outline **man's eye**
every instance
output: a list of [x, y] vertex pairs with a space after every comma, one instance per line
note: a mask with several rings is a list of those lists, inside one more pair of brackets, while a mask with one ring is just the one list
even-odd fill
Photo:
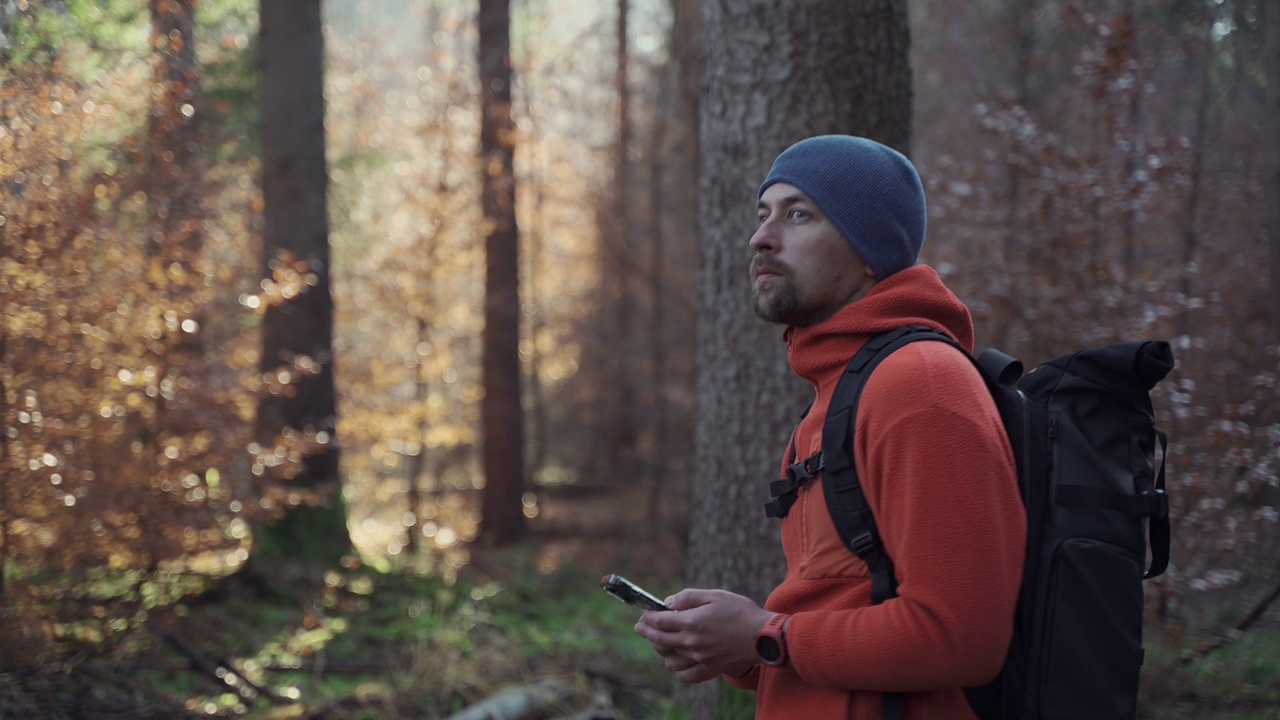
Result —
[[757, 218], [758, 224], [763, 224], [768, 218], [768, 214], [760, 214]]
[[792, 219], [803, 219], [809, 217], [809, 214], [803, 209], [796, 208], [789, 211], [788, 217]]

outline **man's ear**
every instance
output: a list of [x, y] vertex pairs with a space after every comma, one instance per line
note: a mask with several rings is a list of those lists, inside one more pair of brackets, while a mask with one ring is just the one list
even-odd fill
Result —
[[877, 275], [874, 269], [869, 265], [864, 264], [864, 273], [870, 278], [874, 281], [878, 281]]

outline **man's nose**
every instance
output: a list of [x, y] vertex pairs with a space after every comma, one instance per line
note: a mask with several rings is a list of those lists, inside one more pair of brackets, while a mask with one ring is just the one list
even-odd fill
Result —
[[777, 235], [772, 222], [768, 221], [760, 224], [751, 238], [749, 244], [752, 250], [758, 254], [768, 252], [776, 252], [778, 249]]

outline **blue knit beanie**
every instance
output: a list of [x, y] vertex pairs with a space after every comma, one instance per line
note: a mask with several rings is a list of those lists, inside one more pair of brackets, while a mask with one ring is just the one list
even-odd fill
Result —
[[916, 263], [926, 232], [926, 208], [923, 187], [916, 171], [907, 157], [884, 145], [864, 138], [842, 135], [825, 135], [805, 139], [791, 146], [777, 158], [759, 190], [758, 199], [772, 184], [783, 183], [795, 186], [812, 200], [881, 280]]

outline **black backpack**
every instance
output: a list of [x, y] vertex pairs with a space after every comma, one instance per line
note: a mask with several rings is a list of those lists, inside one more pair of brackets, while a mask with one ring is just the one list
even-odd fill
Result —
[[[1163, 574], [1169, 559], [1170, 530], [1165, 480], [1166, 435], [1155, 427], [1150, 391], [1175, 365], [1169, 344], [1159, 341], [1121, 343], [1052, 359], [1023, 378], [1021, 362], [990, 349], [974, 361], [994, 399], [1013, 449], [1028, 523], [1026, 556], [1011, 646], [1001, 673], [991, 684], [964, 690], [971, 705], [981, 720], [1106, 720], [1135, 717], [1142, 661], [1143, 580]], [[803, 484], [820, 475], [828, 508], [844, 543], [867, 564], [872, 575], [872, 603], [879, 603], [897, 595], [893, 564], [884, 549], [856, 471], [851, 444], [859, 397], [868, 376], [882, 359], [911, 341], [943, 341], [971, 356], [949, 336], [928, 327], [908, 326], [873, 337], [850, 361], [833, 394], [823, 429], [821, 453], [797, 462], [794, 441], [784, 478], [771, 483], [770, 517], [785, 517]], [[884, 694], [884, 720], [902, 719], [903, 695]], [[1161, 448], [1159, 470], [1154, 463], [1157, 440]]]

